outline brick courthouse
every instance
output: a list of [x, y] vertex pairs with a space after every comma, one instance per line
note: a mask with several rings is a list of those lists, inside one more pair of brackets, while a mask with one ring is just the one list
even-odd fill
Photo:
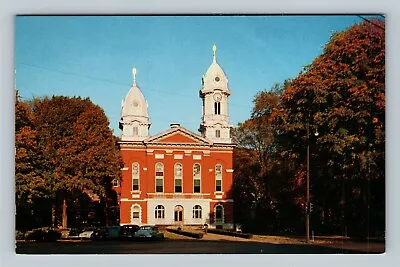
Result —
[[210, 228], [233, 228], [232, 169], [233, 144], [231, 138], [228, 111], [228, 99], [230, 92], [226, 75], [216, 60], [216, 46], [213, 45], [213, 61], [202, 78], [202, 86], [200, 93], [203, 105], [203, 112], [199, 130], [201, 135], [194, 133], [177, 124], [171, 124], [170, 128], [153, 136], [149, 136], [150, 121], [147, 108], [153, 103], [148, 103], [136, 83], [136, 69], [133, 69], [133, 85], [124, 99], [122, 106], [120, 125], [122, 133], [119, 145], [124, 164], [121, 182], [115, 181], [114, 186], [116, 191], [120, 192], [120, 224], [184, 225], [201, 225], [207, 223]]

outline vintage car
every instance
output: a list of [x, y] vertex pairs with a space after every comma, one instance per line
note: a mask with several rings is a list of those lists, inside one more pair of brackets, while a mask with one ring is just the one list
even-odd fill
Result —
[[80, 233], [78, 234], [79, 238], [84, 239], [91, 239], [93, 238], [94, 228], [88, 228], [86, 229], [82, 229], [84, 230]]
[[160, 232], [159, 233], [158, 227], [150, 225], [143, 225], [145, 226], [141, 226], [139, 230], [135, 232], [135, 238], [139, 239], [154, 240], [159, 240], [164, 238], [164, 234]]
[[141, 227], [137, 225], [133, 225], [129, 224], [130, 225], [124, 225], [120, 227], [120, 238], [126, 240], [132, 239], [135, 238], [135, 234], [140, 228]]

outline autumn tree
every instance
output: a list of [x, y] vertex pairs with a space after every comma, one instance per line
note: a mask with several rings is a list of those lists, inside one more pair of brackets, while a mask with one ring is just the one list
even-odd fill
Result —
[[[299, 166], [298, 177], [304, 181], [306, 142], [310, 142], [311, 150], [310, 163], [312, 201], [317, 205], [318, 217], [325, 222], [335, 220], [342, 228], [348, 225], [353, 234], [366, 235], [371, 231], [384, 228], [385, 131], [385, 41], [384, 22], [377, 20], [365, 22], [352, 26], [346, 31], [333, 34], [323, 53], [319, 56], [296, 78], [289, 85], [282, 96], [282, 108], [284, 116], [280, 117], [281, 125], [285, 128], [280, 138], [285, 138], [288, 152], [295, 153]], [[311, 131], [307, 137], [307, 126]], [[318, 137], [313, 136], [318, 131]]]
[[[288, 83], [288, 81], [281, 85], [276, 84], [269, 90], [265, 90], [258, 93], [253, 100], [254, 106], [252, 113], [251, 118], [238, 125], [233, 132], [233, 139], [237, 146], [234, 151], [234, 180], [235, 212], [237, 220], [249, 227], [254, 231], [271, 232], [280, 230], [282, 224], [281, 220], [285, 215], [289, 208], [283, 205], [291, 190], [290, 171], [292, 168], [289, 160], [281, 156], [279, 152], [279, 144], [277, 138], [280, 131], [279, 126], [276, 122], [276, 116], [279, 116], [280, 97]], [[294, 215], [292, 209], [290, 214]]]
[[45, 189], [44, 180], [40, 173], [41, 158], [38, 152], [38, 146], [37, 133], [32, 123], [32, 114], [27, 104], [21, 101], [17, 91], [16, 90], [15, 109], [15, 201], [17, 213], [16, 214], [16, 224], [17, 228], [28, 228], [29, 224], [34, 225], [39, 225], [44, 222], [40, 212], [41, 201], [48, 193]]
[[107, 200], [111, 185], [111, 180], [120, 178], [120, 169], [122, 162], [118, 150], [115, 145], [115, 140], [109, 127], [109, 122], [102, 109], [87, 99], [76, 97], [72, 98], [60, 96], [54, 96], [50, 98], [35, 99], [30, 103], [32, 110], [32, 124], [36, 132], [37, 144], [37, 153], [41, 156], [38, 170], [43, 181], [44, 191], [52, 204], [48, 212], [52, 211], [53, 225], [57, 226], [60, 222], [66, 228], [67, 220], [67, 205], [74, 203], [85, 194], [88, 198], [99, 197], [103, 202]]

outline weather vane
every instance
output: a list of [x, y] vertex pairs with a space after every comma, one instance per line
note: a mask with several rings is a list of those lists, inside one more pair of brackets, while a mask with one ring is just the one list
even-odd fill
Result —
[[132, 69], [133, 77], [133, 84], [136, 85], [136, 73], [137, 71], [135, 67]]

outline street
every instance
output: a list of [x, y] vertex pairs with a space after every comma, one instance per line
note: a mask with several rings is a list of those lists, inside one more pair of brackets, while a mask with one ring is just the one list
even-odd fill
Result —
[[[21, 254], [315, 254], [366, 253], [366, 252], [325, 246], [298, 244], [274, 244], [259, 242], [248, 241], [244, 242], [238, 241], [230, 241], [222, 240], [218, 241], [202, 240], [164, 240], [162, 241], [100, 241], [96, 242], [88, 241], [60, 242], [46, 242], [42, 243], [32, 242], [27, 242], [17, 243], [16, 249], [16, 253]], [[371, 251], [368, 253], [378, 253]]]

